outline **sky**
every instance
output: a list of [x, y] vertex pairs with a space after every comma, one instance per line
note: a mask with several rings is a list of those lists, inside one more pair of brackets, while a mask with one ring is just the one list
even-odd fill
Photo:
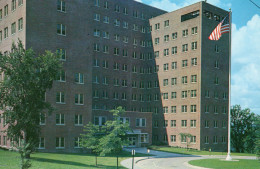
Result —
[[[215, 5], [227, 11], [231, 8], [232, 10], [232, 44], [231, 87], [231, 105], [239, 104], [243, 108], [250, 108], [252, 112], [260, 114], [260, 9], [256, 6], [249, 0], [207, 0], [208, 3]], [[135, 0], [170, 12], [175, 10], [200, 1], [202, 0]], [[260, 0], [251, 0], [254, 2], [260, 7]]]

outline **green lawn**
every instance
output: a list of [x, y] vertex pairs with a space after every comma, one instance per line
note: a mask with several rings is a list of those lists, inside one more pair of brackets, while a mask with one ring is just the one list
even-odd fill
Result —
[[[151, 149], [161, 151], [175, 153], [181, 154], [194, 155], [225, 155], [228, 153], [226, 152], [214, 152], [204, 151], [194, 150], [192, 149], [188, 150], [184, 148], [180, 148], [165, 146], [150, 146]], [[231, 153], [231, 155], [238, 156], [256, 156], [255, 154], [243, 153]]]
[[239, 161], [228, 161], [217, 159], [204, 159], [200, 160], [197, 160], [189, 161], [189, 164], [197, 166], [209, 168], [216, 169], [256, 169], [260, 168], [260, 162], [257, 160], [249, 160], [239, 159]]
[[[95, 166], [95, 156], [91, 155], [79, 154], [75, 154], [55, 153], [36, 153], [31, 155], [32, 163], [32, 169], [83, 169], [90, 168], [88, 169], [98, 168], [115, 169], [116, 167], [116, 157], [108, 156], [110, 157], [98, 157], [98, 167]], [[19, 153], [15, 152], [5, 151], [0, 149], [0, 169], [19, 169], [20, 159]], [[119, 159], [119, 163], [123, 160], [130, 157], [131, 152], [123, 152], [120, 158]], [[135, 154], [138, 156], [145, 156], [142, 154]], [[119, 164], [120, 165], [119, 169], [124, 169], [124, 167], [123, 167]]]

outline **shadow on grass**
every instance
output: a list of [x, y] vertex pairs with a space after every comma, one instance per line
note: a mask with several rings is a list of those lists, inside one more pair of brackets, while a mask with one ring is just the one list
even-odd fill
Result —
[[[73, 166], [82, 167], [96, 168], [100, 168], [113, 169], [117, 167], [115, 166], [107, 166], [100, 164], [97, 165], [99, 166], [91, 165], [90, 165], [82, 163], [71, 161], [64, 161], [60, 160], [48, 159], [44, 158], [32, 157], [31, 159], [34, 161], [42, 162], [51, 163], [61, 164]], [[125, 167], [120, 167], [118, 168], [122, 169]]]

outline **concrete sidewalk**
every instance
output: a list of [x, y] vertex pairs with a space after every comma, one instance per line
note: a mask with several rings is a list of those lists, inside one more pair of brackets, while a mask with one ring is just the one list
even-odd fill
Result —
[[[216, 155], [218, 156], [213, 155], [209, 156], [210, 155], [203, 155], [199, 156], [193, 155], [186, 155], [171, 153], [164, 152], [160, 151], [150, 150], [150, 155], [154, 155], [155, 156], [139, 157], [135, 157], [134, 160], [134, 169], [206, 169], [206, 168], [194, 166], [188, 164], [188, 161], [195, 160], [213, 158], [221, 158], [225, 159], [227, 157], [224, 155]], [[147, 148], [128, 148], [123, 149], [130, 152], [133, 150], [131, 149], [135, 149], [136, 153], [140, 153], [147, 154]], [[121, 162], [121, 165], [127, 168], [132, 168], [132, 157]], [[232, 156], [233, 159], [256, 159], [256, 157], [252, 156]]]

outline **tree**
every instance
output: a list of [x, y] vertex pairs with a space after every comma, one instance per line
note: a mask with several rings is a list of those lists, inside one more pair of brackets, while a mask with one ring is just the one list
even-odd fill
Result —
[[[191, 142], [191, 138], [193, 135], [189, 133], [180, 133], [181, 139], [182, 139], [185, 138], [186, 142], [186, 147], [188, 151], [189, 145]], [[189, 140], [190, 138], [190, 142]], [[181, 140], [181, 141], [182, 141], [183, 140]]]
[[123, 146], [125, 146], [129, 145], [129, 143], [127, 137], [127, 133], [131, 130], [129, 126], [129, 123], [124, 123], [120, 120], [120, 116], [124, 114], [125, 111], [121, 108], [123, 107], [117, 107], [119, 108], [109, 111], [114, 114], [113, 115], [113, 120], [109, 121], [106, 122], [104, 126], [95, 126], [94, 124], [90, 123], [86, 126], [84, 132], [86, 132], [87, 133], [81, 135], [82, 139], [81, 143], [82, 147], [85, 147], [92, 150], [99, 155], [104, 156], [108, 154], [117, 154], [117, 169], [118, 167], [118, 155], [122, 150]]
[[255, 151], [259, 160], [260, 160], [260, 117], [258, 114], [255, 125], [256, 127], [256, 138], [255, 147]]
[[256, 129], [254, 126], [254, 125], [256, 118], [255, 114], [250, 112], [250, 109], [247, 108], [242, 110], [240, 105], [236, 105], [232, 107], [231, 112], [231, 141], [232, 145], [235, 149], [236, 152], [243, 152], [246, 150], [250, 152], [250, 151], [254, 149], [255, 144], [256, 140], [255, 133], [256, 133]]
[[62, 66], [57, 55], [47, 51], [42, 55], [37, 56], [32, 49], [25, 50], [20, 40], [17, 45], [13, 44], [10, 52], [4, 55], [0, 54], [0, 73], [4, 73], [4, 79], [0, 83], [0, 108], [3, 112], [3, 115], [8, 126], [6, 131], [8, 138], [18, 143], [21, 138], [24, 146], [27, 149], [23, 150], [26, 158], [30, 158], [30, 154], [38, 147], [40, 129], [39, 122], [41, 113], [46, 112], [50, 113], [53, 109], [49, 103], [45, 101], [45, 93], [47, 89], [51, 89], [53, 82], [56, 78]]

